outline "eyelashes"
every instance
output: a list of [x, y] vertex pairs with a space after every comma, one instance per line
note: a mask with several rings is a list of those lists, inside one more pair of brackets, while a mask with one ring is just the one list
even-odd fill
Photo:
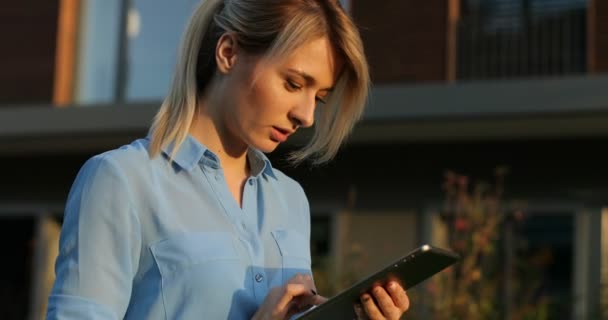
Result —
[[302, 88], [303, 87], [295, 82], [296, 81], [291, 80], [287, 79], [289, 80], [286, 80], [286, 86], [288, 87], [289, 91], [294, 92]]
[[[295, 92], [301, 90], [303, 86], [292, 80], [288, 79], [287, 79], [285, 85], [288, 91], [293, 92]], [[326, 104], [326, 100], [324, 97], [316, 96], [315, 99], [318, 103], [325, 104]]]

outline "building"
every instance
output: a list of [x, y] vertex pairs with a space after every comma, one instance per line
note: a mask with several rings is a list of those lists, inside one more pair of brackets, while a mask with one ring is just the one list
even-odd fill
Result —
[[[510, 198], [525, 200], [528, 219], [522, 230], [531, 251], [548, 250], [553, 260], [544, 268], [554, 313], [571, 314], [573, 319], [594, 318], [605, 304], [606, 291], [600, 286], [608, 280], [607, 250], [608, 190], [601, 151], [608, 140], [608, 3], [601, 0], [426, 0], [386, 0], [380, 3], [362, 0], [345, 2], [362, 31], [375, 83], [366, 115], [335, 161], [323, 168], [289, 168], [279, 160], [290, 146], [273, 155], [275, 164], [301, 182], [308, 193], [314, 222], [313, 236], [319, 255], [334, 257], [336, 270], [351, 268], [353, 251], [368, 262], [358, 272], [370, 270], [422, 242], [438, 242], [444, 237], [438, 217], [445, 199], [441, 187], [445, 170], [452, 169], [474, 178], [490, 179], [495, 166], [505, 165], [510, 168], [506, 186]], [[54, 255], [56, 237], [67, 192], [78, 169], [88, 157], [144, 135], [168, 83], [181, 28], [195, 0], [173, 1], [169, 4], [121, 0], [49, 0], [41, 4], [30, 0], [0, 5], [1, 32], [9, 44], [0, 55], [0, 163], [3, 180], [0, 186], [0, 229], [11, 249], [8, 255], [14, 263], [5, 264], [1, 286], [3, 319], [40, 318], [49, 281], [47, 272]]]

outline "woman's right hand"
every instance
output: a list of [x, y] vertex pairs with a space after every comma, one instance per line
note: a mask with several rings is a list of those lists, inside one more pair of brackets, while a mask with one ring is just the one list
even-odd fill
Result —
[[324, 297], [317, 295], [311, 275], [303, 274], [295, 274], [284, 286], [272, 288], [269, 292], [264, 301], [251, 320], [280, 320], [289, 319], [294, 315], [314, 305], [320, 304], [328, 300]]

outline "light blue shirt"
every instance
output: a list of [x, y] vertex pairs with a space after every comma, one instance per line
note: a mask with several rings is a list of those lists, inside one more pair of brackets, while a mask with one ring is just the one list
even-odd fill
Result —
[[263, 153], [250, 149], [248, 154], [252, 174], [245, 184], [241, 209], [230, 193], [218, 157], [190, 136], [177, 152], [172, 165], [168, 162], [171, 146], [151, 160], [148, 153], [149, 139], [141, 139], [121, 148], [98, 155], [87, 161], [80, 171], [69, 193], [60, 240], [59, 255], [55, 264], [56, 278], [49, 300], [47, 318], [52, 319], [250, 319], [261, 304], [271, 288], [282, 285], [296, 273], [310, 273], [310, 218], [308, 202], [300, 185], [273, 167]]

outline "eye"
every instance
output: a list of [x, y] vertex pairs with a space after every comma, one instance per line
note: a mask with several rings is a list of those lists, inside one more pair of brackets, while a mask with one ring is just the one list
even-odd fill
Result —
[[294, 81], [289, 79], [286, 82], [286, 88], [290, 91], [294, 91], [298, 90], [302, 88], [303, 87]]
[[315, 97], [315, 100], [319, 103], [324, 104], [328, 103], [327, 102], [325, 97], [316, 96], [318, 97]]

